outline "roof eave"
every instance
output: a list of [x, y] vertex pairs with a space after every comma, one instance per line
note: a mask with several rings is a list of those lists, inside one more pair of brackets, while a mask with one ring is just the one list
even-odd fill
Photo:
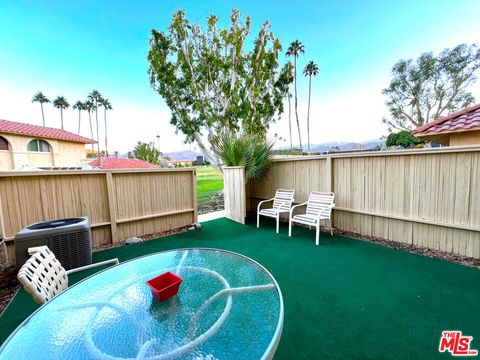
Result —
[[450, 143], [450, 134], [425, 134], [419, 135], [421, 134], [416, 134], [415, 137], [418, 137], [428, 141], [432, 141], [443, 145], [447, 145], [447, 147]]
[[95, 140], [86, 138], [85, 139], [84, 141], [67, 139], [63, 139], [55, 137], [47, 136], [41, 136], [16, 132], [8, 131], [1, 130], [0, 133], [8, 134], [27, 137], [38, 138], [54, 140], [69, 142], [88, 144], [94, 144], [99, 143]]

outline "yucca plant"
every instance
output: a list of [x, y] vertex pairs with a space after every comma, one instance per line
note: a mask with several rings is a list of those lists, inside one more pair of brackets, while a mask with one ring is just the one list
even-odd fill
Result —
[[230, 132], [225, 132], [220, 134], [211, 142], [213, 151], [218, 158], [220, 158], [225, 166], [245, 166], [245, 171], [246, 181], [257, 179], [263, 176], [271, 165], [273, 156], [272, 148], [274, 144], [259, 136], [243, 134], [237, 134]]

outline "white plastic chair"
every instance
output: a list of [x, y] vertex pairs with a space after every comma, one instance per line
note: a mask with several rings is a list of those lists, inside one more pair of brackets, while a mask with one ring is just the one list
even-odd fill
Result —
[[68, 288], [68, 275], [77, 272], [104, 265], [113, 263], [118, 264], [119, 262], [117, 258], [104, 261], [66, 271], [55, 256], [46, 245], [34, 248], [29, 248], [29, 253], [32, 255], [19, 270], [17, 277], [20, 282], [26, 291], [31, 294], [37, 304], [43, 304], [51, 299], [63, 291]]
[[[293, 206], [290, 211], [289, 232], [289, 237], [291, 237], [292, 226], [293, 222], [316, 227], [316, 245], [319, 245], [320, 220], [328, 220], [331, 234], [332, 236], [331, 212], [335, 205], [334, 202], [334, 192], [317, 192], [315, 191], [310, 193], [308, 201], [304, 203]], [[306, 206], [306, 213], [293, 216], [293, 212], [297, 207]]]
[[[281, 213], [289, 213], [294, 199], [294, 194], [295, 190], [291, 189], [277, 189], [276, 193], [274, 198], [262, 201], [258, 204], [257, 213], [257, 228], [259, 228], [260, 222], [260, 215], [276, 219], [276, 233], [279, 234], [279, 218]], [[273, 201], [272, 208], [261, 209], [262, 204]]]

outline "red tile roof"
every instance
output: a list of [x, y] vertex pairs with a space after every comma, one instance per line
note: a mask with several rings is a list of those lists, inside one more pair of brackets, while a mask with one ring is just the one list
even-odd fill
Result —
[[439, 134], [448, 133], [468, 131], [476, 130], [480, 130], [480, 104], [478, 104], [473, 106], [439, 119], [430, 123], [424, 125], [411, 132], [413, 135], [418, 136]]
[[89, 163], [93, 167], [94, 167], [106, 170], [107, 169], [117, 169], [128, 168], [132, 169], [145, 168], [158, 168], [158, 165], [154, 165], [144, 161], [135, 159], [110, 158], [98, 158]]
[[37, 138], [41, 138], [54, 139], [72, 142], [82, 143], [87, 144], [91, 144], [96, 143], [96, 141], [70, 132], [63, 130], [59, 129], [28, 124], [4, 120], [0, 120], [0, 133], [5, 133], [29, 136]]

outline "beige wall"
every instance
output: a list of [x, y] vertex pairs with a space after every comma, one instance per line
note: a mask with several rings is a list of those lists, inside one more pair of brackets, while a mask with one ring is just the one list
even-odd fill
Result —
[[13, 167], [13, 156], [11, 151], [1, 150], [0, 151], [0, 170], [7, 169], [12, 169]]
[[452, 133], [450, 136], [450, 146], [465, 145], [469, 145], [480, 144], [480, 130], [478, 131], [472, 131], [456, 133]]
[[50, 144], [52, 151], [51, 153], [37, 152], [33, 152], [27, 151], [27, 145], [34, 137], [11, 134], [6, 134], [0, 133], [0, 135], [8, 141], [10, 145], [10, 151], [0, 151], [0, 170], [12, 170], [23, 165], [28, 165], [38, 167], [77, 167], [83, 165], [86, 155], [84, 144], [51, 139], [42, 139]]

